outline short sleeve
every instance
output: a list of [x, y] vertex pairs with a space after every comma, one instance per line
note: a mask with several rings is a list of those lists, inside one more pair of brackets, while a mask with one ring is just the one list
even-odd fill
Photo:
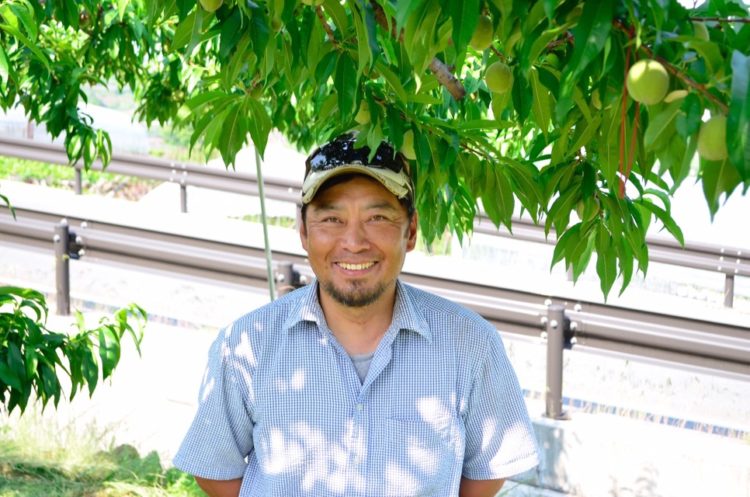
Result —
[[538, 465], [539, 461], [537, 444], [533, 429], [516, 375], [508, 359], [499, 334], [493, 330], [489, 334], [485, 357], [481, 360], [471, 391], [465, 416], [466, 446], [463, 469], [463, 476], [469, 479], [480, 480], [506, 478], [526, 471]]
[[227, 480], [243, 477], [246, 466], [246, 458], [253, 449], [252, 437], [253, 425], [251, 417], [246, 408], [244, 397], [233, 368], [231, 350], [228, 344], [228, 330], [222, 330], [210, 349], [208, 363], [200, 390], [198, 411], [173, 461], [174, 465], [181, 470], [193, 475], [208, 479]]

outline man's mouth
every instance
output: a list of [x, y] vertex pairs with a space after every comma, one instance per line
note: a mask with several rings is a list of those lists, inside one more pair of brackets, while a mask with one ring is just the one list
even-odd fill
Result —
[[354, 264], [352, 263], [338, 262], [337, 265], [343, 269], [347, 270], [356, 271], [360, 271], [368, 269], [376, 264], [374, 262], [370, 262]]

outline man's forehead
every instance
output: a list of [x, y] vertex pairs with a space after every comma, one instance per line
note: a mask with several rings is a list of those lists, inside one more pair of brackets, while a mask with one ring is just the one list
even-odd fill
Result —
[[363, 174], [351, 173], [333, 177], [323, 184], [313, 198], [310, 203], [331, 203], [337, 199], [341, 199], [349, 195], [350, 191], [346, 188], [353, 183], [365, 182], [376, 188], [374, 189], [382, 194], [377, 197], [381, 197], [389, 203], [395, 205], [399, 204], [398, 198], [376, 179], [370, 176]]

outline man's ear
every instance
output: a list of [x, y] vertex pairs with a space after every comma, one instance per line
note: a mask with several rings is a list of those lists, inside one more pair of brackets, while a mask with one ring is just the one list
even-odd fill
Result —
[[407, 229], [407, 241], [406, 252], [410, 251], [414, 249], [416, 245], [418, 226], [418, 216], [416, 212], [411, 216]]
[[308, 248], [307, 241], [307, 237], [306, 224], [304, 221], [300, 221], [299, 230], [300, 239], [303, 249], [307, 252]]

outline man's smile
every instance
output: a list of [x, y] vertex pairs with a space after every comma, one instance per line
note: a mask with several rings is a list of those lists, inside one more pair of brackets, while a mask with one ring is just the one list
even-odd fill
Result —
[[362, 263], [352, 263], [340, 262], [334, 263], [343, 269], [353, 271], [360, 271], [368, 269], [374, 266], [376, 263], [372, 261], [368, 262]]

